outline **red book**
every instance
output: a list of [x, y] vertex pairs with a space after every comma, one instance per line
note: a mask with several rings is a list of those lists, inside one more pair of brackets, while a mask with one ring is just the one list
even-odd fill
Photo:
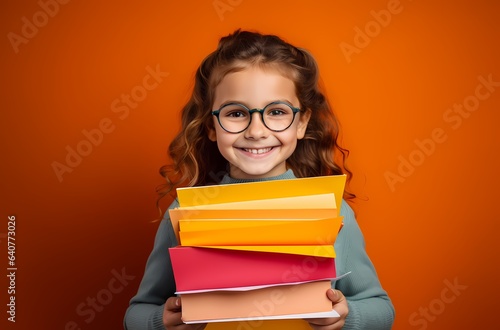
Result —
[[328, 258], [289, 254], [204, 248], [198, 247], [185, 247], [179, 246], [169, 249], [176, 284], [177, 292], [201, 290], [209, 290], [229, 288], [268, 285], [275, 285], [331, 279], [336, 278], [335, 262], [333, 258]]

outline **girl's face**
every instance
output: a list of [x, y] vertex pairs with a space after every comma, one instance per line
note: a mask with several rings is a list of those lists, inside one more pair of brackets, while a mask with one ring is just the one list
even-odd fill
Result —
[[[230, 177], [242, 179], [262, 178], [276, 176], [282, 174], [287, 170], [286, 161], [292, 154], [296, 148], [297, 140], [304, 137], [308, 121], [310, 116], [310, 112], [297, 113], [291, 126], [283, 132], [274, 132], [266, 128], [259, 113], [253, 113], [250, 126], [243, 132], [235, 134], [226, 132], [219, 124], [217, 118], [213, 115], [214, 127], [209, 133], [210, 140], [217, 142], [218, 148], [222, 155], [230, 164]], [[295, 86], [292, 80], [285, 77], [276, 70], [271, 68], [261, 68], [252, 66], [241, 71], [227, 74], [216, 88], [213, 109], [219, 109], [222, 105], [232, 102], [241, 103], [250, 109], [257, 108], [261, 109], [270, 103], [276, 101], [284, 101], [295, 107], [299, 107], [299, 101], [295, 92]]]

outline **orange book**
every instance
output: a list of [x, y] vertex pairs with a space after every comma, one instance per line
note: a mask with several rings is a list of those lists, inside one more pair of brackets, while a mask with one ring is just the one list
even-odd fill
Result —
[[260, 221], [260, 225], [255, 225], [247, 223], [247, 226], [239, 228], [228, 228], [204, 230], [186, 231], [180, 231], [181, 246], [225, 245], [308, 245], [333, 244], [340, 229], [342, 221], [342, 217], [339, 218], [329, 219], [307, 220], [301, 221], [296, 220], [272, 222]]
[[333, 245], [329, 244], [330, 245], [252, 245], [212, 246], [200, 246], [203, 247], [217, 249], [233, 250], [244, 251], [267, 252], [273, 253], [292, 254], [317, 257], [333, 258], [337, 257], [336, 256]]
[[181, 294], [182, 306], [182, 320], [186, 323], [196, 323], [230, 321], [237, 319], [265, 319], [270, 317], [281, 318], [294, 318], [294, 315], [299, 314], [304, 318], [303, 314], [322, 312], [332, 312], [332, 304], [325, 294], [331, 286], [331, 282], [327, 280], [293, 285], [277, 286], [254, 290], [244, 291], [216, 291], [188, 294]]
[[253, 209], [229, 209], [219, 208], [215, 209], [189, 208], [178, 208], [169, 210], [170, 218], [174, 232], [177, 238], [178, 243], [180, 244], [180, 235], [179, 237], [180, 226], [179, 221], [184, 220], [213, 219], [215, 220], [234, 219], [286, 219], [290, 220], [295, 219], [317, 219], [334, 218], [338, 217], [338, 211], [332, 204], [331, 208], [311, 209], [304, 208], [300, 209], [259, 209], [258, 205]]

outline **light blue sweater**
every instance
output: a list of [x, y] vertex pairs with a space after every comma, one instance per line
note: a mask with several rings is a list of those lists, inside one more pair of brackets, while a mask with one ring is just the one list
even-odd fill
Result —
[[[391, 328], [395, 317], [394, 308], [387, 294], [382, 288], [373, 265], [370, 260], [365, 250], [364, 238], [356, 221], [353, 210], [344, 200], [341, 207], [341, 213], [344, 225], [337, 238], [334, 246], [336, 253], [336, 268], [338, 274], [353, 272], [332, 285], [346, 296], [348, 302], [349, 312], [343, 329], [367, 329], [374, 330]], [[159, 226], [156, 236], [153, 249], [147, 261], [145, 272], [137, 293], [131, 300], [125, 315], [124, 324], [126, 330], [165, 330], [162, 320], [164, 305], [168, 298], [175, 295], [175, 283], [168, 248], [176, 246], [177, 242], [167, 211]], [[295, 178], [293, 171], [289, 170], [283, 174], [276, 177], [257, 180], [237, 180], [225, 175], [220, 184], [286, 179]], [[169, 208], [177, 207], [179, 203], [175, 200]]]

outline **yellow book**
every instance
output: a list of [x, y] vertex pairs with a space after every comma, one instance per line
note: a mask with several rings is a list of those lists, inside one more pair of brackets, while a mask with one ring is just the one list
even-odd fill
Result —
[[253, 200], [258, 200], [278, 198], [304, 196], [334, 193], [339, 212], [346, 180], [346, 175], [336, 175], [334, 176], [327, 176], [267, 181], [207, 186], [178, 188], [177, 193], [179, 201], [181, 207], [197, 206], [215, 204], [238, 202]]

